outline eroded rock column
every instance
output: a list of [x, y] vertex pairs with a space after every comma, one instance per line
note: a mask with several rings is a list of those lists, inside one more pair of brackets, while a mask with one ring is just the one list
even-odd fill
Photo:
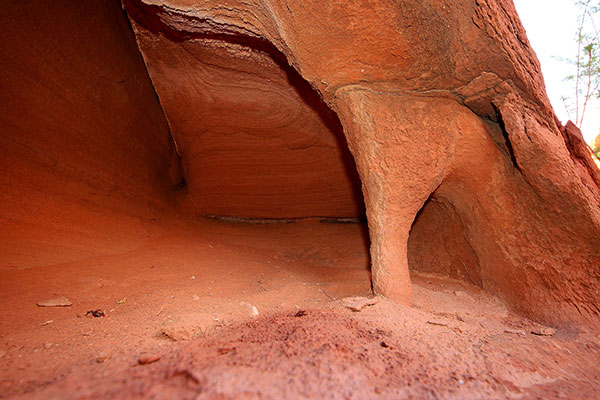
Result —
[[354, 155], [362, 182], [370, 233], [373, 282], [374, 292], [404, 303], [410, 303], [412, 295], [407, 258], [407, 246], [410, 229], [416, 215], [430, 195], [441, 182], [451, 161], [455, 142], [455, 131], [451, 116], [446, 111], [450, 100], [380, 92], [354, 86], [341, 89], [335, 96], [336, 108], [344, 124], [349, 146]]

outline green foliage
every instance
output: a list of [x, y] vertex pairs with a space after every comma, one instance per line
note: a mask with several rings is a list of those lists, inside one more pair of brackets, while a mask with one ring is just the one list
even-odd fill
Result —
[[596, 146], [596, 147], [592, 149], [593, 156], [598, 160], [600, 160], [600, 146]]
[[574, 97], [562, 97], [564, 103], [570, 119], [580, 128], [583, 123], [589, 100], [595, 98], [600, 99], [600, 35], [596, 21], [600, 13], [600, 0], [576, 0], [575, 3], [579, 10], [578, 25], [578, 31], [576, 36], [577, 48], [576, 58], [565, 60], [574, 65], [575, 73], [567, 77], [566, 80], [572, 82], [574, 86], [573, 91]]

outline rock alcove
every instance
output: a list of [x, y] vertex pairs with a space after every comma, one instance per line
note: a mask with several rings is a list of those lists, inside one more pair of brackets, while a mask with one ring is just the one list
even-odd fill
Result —
[[139, 16], [140, 23], [134, 22], [138, 42], [170, 127], [182, 165], [186, 185], [177, 202], [182, 211], [196, 214], [257, 219], [295, 219], [313, 217], [359, 218], [365, 214], [357, 170], [344, 138], [342, 127], [337, 117], [310, 86], [286, 61], [285, 57], [270, 43], [246, 36], [197, 34], [182, 38], [163, 24], [155, 24]]
[[[480, 308], [461, 302], [460, 308], [483, 313], [493, 301], [522, 318], [559, 327], [597, 327], [599, 319], [600, 177], [575, 127], [558, 122], [544, 92], [541, 71], [510, 0], [408, 1], [379, 1], [125, 1], [65, 2], [26, 1], [3, 6], [0, 19], [6, 39], [0, 46], [1, 77], [0, 188], [0, 288], [3, 337], [38, 348], [44, 340], [74, 345], [53, 367], [38, 371], [42, 353], [19, 359], [14, 349], [6, 353], [18, 369], [41, 374], [47, 383], [73, 359], [96, 350], [86, 340], [95, 328], [104, 349], [116, 346], [127, 355], [140, 336], [199, 337], [258, 313], [300, 311], [353, 295], [382, 295], [390, 315], [417, 313], [411, 303], [445, 316], [442, 286], [494, 298]], [[83, 326], [89, 320], [73, 317], [99, 307], [107, 309], [106, 325]], [[39, 300], [67, 296], [73, 308], [45, 310], [36, 306]], [[16, 393], [27, 393], [26, 383], [8, 387]], [[121, 339], [110, 336], [129, 328]]]

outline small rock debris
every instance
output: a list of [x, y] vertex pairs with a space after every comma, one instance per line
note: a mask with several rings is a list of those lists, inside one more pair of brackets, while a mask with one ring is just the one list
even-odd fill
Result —
[[248, 312], [250, 316], [255, 317], [257, 317], [259, 314], [257, 307], [245, 302], [241, 302], [240, 305], [244, 307]]
[[526, 335], [524, 331], [515, 329], [510, 329], [508, 328], [504, 330], [504, 333], [511, 334], [522, 335]]
[[234, 353], [236, 352], [236, 348], [234, 347], [230, 347], [232, 348], [219, 348], [217, 349], [217, 353], [220, 355], [224, 355], [230, 353]]
[[60, 297], [58, 298], [50, 299], [41, 301], [37, 303], [37, 306], [42, 307], [68, 307], [72, 306], [73, 303], [70, 301], [65, 297]]
[[556, 329], [549, 327], [539, 327], [532, 330], [531, 333], [538, 336], [552, 336], [556, 333]]
[[169, 327], [161, 330], [161, 335], [173, 341], [190, 341], [193, 337], [193, 331], [185, 327]]
[[91, 310], [87, 311], [85, 315], [88, 316], [97, 317], [95, 318], [101, 317], [105, 317], [105, 314], [103, 310], [99, 309], [95, 310]]
[[378, 297], [371, 298], [361, 297], [348, 297], [342, 299], [342, 304], [346, 307], [355, 312], [359, 312], [365, 308], [365, 307], [375, 305], [380, 301]]
[[97, 364], [103, 363], [111, 357], [108, 355], [99, 355], [95, 360]]
[[149, 357], [144, 357], [138, 358], [137, 362], [138, 362], [139, 365], [145, 365], [149, 364], [154, 363], [160, 360], [162, 358], [159, 356], [147, 356]]
[[443, 326], [448, 327], [448, 323], [440, 320], [431, 320], [427, 321], [427, 324], [438, 326]]

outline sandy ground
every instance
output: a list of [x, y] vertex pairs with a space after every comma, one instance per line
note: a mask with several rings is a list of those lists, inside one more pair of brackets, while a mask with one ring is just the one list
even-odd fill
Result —
[[[0, 266], [0, 398], [165, 398], [250, 399], [313, 398], [333, 399], [404, 398], [598, 398], [600, 386], [600, 339], [597, 333], [580, 328], [558, 329], [551, 337], [532, 334], [544, 327], [509, 312], [499, 301], [476, 287], [441, 277], [413, 273], [415, 305], [408, 308], [383, 299], [357, 313], [347, 309], [340, 299], [349, 296], [370, 296], [367, 235], [364, 225], [323, 223], [315, 220], [283, 224], [241, 224], [202, 219], [196, 223], [171, 227], [132, 250], [116, 254], [97, 255], [46, 266], [43, 255], [22, 254], [24, 259], [37, 261], [26, 266], [13, 262]], [[36, 302], [65, 295], [74, 305], [60, 308], [39, 308]], [[87, 310], [104, 310], [105, 317], [85, 316]]]

